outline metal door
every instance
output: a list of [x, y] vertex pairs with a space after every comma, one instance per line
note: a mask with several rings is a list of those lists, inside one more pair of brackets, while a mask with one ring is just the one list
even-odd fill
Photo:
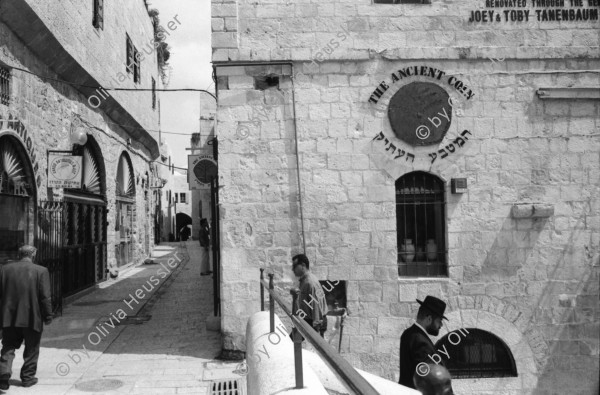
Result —
[[62, 284], [63, 276], [63, 202], [40, 201], [38, 205], [38, 211], [37, 228], [35, 241], [35, 245], [37, 249], [36, 263], [47, 268], [50, 275], [52, 302], [52, 306], [53, 312], [62, 314], [63, 286]]
[[64, 217], [65, 232], [64, 245], [63, 291], [65, 296], [72, 294], [89, 287], [106, 278], [106, 207], [102, 205], [87, 204], [69, 201], [65, 202]]

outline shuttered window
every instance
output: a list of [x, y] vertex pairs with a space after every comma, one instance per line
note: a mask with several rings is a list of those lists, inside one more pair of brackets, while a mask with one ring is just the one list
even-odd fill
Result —
[[140, 54], [135, 47], [133, 47], [134, 53], [134, 82], [138, 85], [141, 81], [141, 65]]
[[152, 77], [151, 81], [152, 85], [152, 109], [156, 109], [156, 82], [154, 78]]
[[134, 46], [132, 41], [128, 35], [126, 35], [126, 41], [127, 73], [133, 74], [133, 79], [136, 84], [141, 82], [141, 65], [140, 54], [136, 47]]
[[127, 73], [133, 73], [134, 69], [134, 49], [133, 44], [129, 36], [127, 34], [126, 37], [126, 65]]
[[103, 29], [103, 0], [93, 0], [93, 26], [96, 28]]

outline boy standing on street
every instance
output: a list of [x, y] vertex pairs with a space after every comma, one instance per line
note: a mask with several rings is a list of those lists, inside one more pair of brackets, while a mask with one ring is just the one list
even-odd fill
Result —
[[203, 255], [201, 259], [201, 276], [208, 275], [213, 272], [210, 270], [209, 257], [210, 235], [210, 229], [206, 218], [202, 218], [200, 223], [199, 240], [200, 244], [203, 249]]
[[[298, 305], [295, 312], [319, 333], [323, 338], [327, 327], [327, 319], [326, 315], [328, 311], [325, 295], [321, 285], [316, 276], [309, 271], [309, 261], [305, 254], [299, 254], [292, 257], [294, 275], [299, 278], [299, 292]], [[297, 291], [291, 290], [292, 294]]]

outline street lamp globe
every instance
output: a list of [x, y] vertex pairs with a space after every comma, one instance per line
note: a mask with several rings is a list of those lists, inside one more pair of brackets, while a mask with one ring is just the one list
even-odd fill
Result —
[[84, 130], [80, 129], [77, 129], [71, 133], [70, 137], [71, 141], [73, 144], [77, 144], [82, 146], [86, 144], [88, 139], [86, 134]]

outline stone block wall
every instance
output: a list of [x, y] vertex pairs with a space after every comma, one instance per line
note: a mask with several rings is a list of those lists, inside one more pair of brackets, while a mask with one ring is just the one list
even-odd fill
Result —
[[[1, 118], [7, 118], [9, 114], [18, 119], [26, 128], [35, 148], [37, 162], [40, 166], [35, 176], [40, 176], [40, 186], [37, 190], [37, 200], [52, 200], [56, 194], [60, 198], [60, 190], [47, 189], [47, 150], [72, 150], [69, 135], [72, 123], [78, 119], [84, 120], [81, 124], [86, 133], [94, 139], [100, 147], [105, 171], [106, 193], [108, 213], [107, 238], [108, 267], [116, 267], [115, 248], [118, 238], [115, 231], [115, 219], [116, 177], [119, 158], [122, 152], [127, 152], [131, 160], [135, 179], [137, 222], [135, 233], [134, 258], [136, 262], [144, 259], [149, 254], [144, 245], [146, 236], [150, 238], [150, 250], [154, 243], [154, 230], [153, 212], [155, 204], [152, 199], [152, 193], [147, 184], [142, 189], [142, 179], [152, 173], [150, 167], [150, 151], [135, 140], [128, 144], [129, 135], [121, 128], [110, 121], [106, 114], [92, 110], [88, 105], [86, 97], [70, 86], [57, 82], [47, 82], [33, 75], [13, 69], [11, 77], [11, 96], [9, 106], [0, 105]], [[36, 74], [57, 78], [45, 65], [43, 60], [32, 54], [5, 24], [0, 23], [0, 62], [22, 68]], [[144, 192], [148, 192], [148, 204], [149, 212], [146, 211]]]
[[[40, 0], [23, 0], [34, 10], [65, 49], [105, 88], [150, 89], [152, 77], [157, 82], [157, 88], [161, 86], [156, 55], [154, 48], [154, 32], [151, 20], [142, 0], [137, 0], [114, 3], [104, 2], [104, 29], [97, 29], [92, 25], [93, 15], [93, 1], [68, 0], [59, 2]], [[159, 117], [158, 108], [152, 111], [152, 92], [108, 91], [143, 127], [153, 131], [152, 135], [157, 140], [158, 121]], [[137, 84], [133, 82], [133, 74], [127, 74], [126, 35], [130, 37], [134, 45], [143, 57], [141, 63], [141, 82]], [[161, 15], [161, 23], [165, 24], [174, 17], [169, 15]], [[92, 98], [91, 104], [97, 107], [97, 102]]]
[[[598, 100], [542, 100], [537, 93], [540, 88], [599, 87], [599, 21], [503, 21], [491, 24], [468, 22], [471, 10], [502, 12], [509, 10], [547, 11], [557, 7], [486, 7], [486, 2], [435, 2], [429, 5], [378, 5], [365, 1], [323, 3], [213, 0], [213, 60], [217, 66], [219, 159], [222, 243], [222, 322], [225, 349], [244, 350], [244, 327], [248, 316], [259, 309], [258, 267], [266, 267], [280, 283], [292, 282], [291, 257], [305, 248], [314, 272], [321, 280], [347, 280], [349, 313], [342, 345], [343, 355], [356, 367], [397, 380], [400, 333], [415, 319], [418, 304], [414, 301], [433, 294], [447, 301], [451, 320], [440, 335], [462, 327], [480, 328], [505, 341], [516, 360], [518, 378], [455, 380], [455, 391], [469, 394], [590, 393], [598, 389], [600, 237], [600, 106]], [[395, 180], [411, 171], [425, 171], [441, 178], [445, 183], [448, 278], [399, 278], [395, 196]], [[451, 127], [438, 147], [413, 147], [395, 138], [386, 114], [390, 98], [402, 86], [415, 81], [436, 83], [453, 99]], [[548, 217], [516, 218], [512, 214], [514, 204], [535, 203], [547, 208]], [[451, 194], [451, 178], [467, 178], [467, 193]], [[407, 67], [418, 67], [413, 75], [394, 83], [391, 74]], [[423, 66], [445, 71], [444, 79], [435, 80], [419, 72]], [[390, 86], [376, 103], [368, 102], [382, 80]], [[275, 87], [257, 89], [267, 75], [280, 77]], [[460, 80], [473, 94], [469, 100], [448, 78]], [[598, 9], [592, 1], [579, 6], [565, 2], [564, 9]], [[413, 155], [395, 159], [390, 146]], [[253, 66], [235, 65], [235, 61], [252, 62]]]
[[[379, 61], [338, 63], [338, 73], [328, 72], [336, 66], [323, 62], [318, 71], [294, 63], [295, 82], [293, 95], [289, 66], [218, 67], [219, 106], [217, 127], [220, 144], [222, 255], [222, 315], [226, 349], [244, 349], [243, 328], [248, 316], [259, 308], [258, 267], [267, 267], [281, 283], [292, 282], [291, 255], [302, 251], [302, 228], [298, 190], [295, 136], [297, 132], [305, 242], [312, 270], [321, 280], [348, 280], [348, 317], [342, 346], [345, 357], [358, 367], [397, 380], [399, 335], [413, 321], [418, 305], [414, 300], [431, 294], [448, 301], [452, 317], [448, 330], [469, 327], [485, 329], [507, 342], [516, 360], [519, 377], [502, 379], [457, 380], [454, 388], [472, 392], [500, 390], [506, 382], [519, 394], [538, 389], [593, 389], [589, 374], [598, 369], [598, 289], [600, 228], [598, 223], [600, 178], [599, 105], [593, 101], [540, 101], [535, 94], [537, 87], [558, 84], [564, 77], [562, 70], [535, 62], [507, 61], [501, 67], [515, 72], [492, 70], [490, 62], [469, 63], [469, 68], [456, 61], [437, 61], [432, 64], [465, 81], [475, 90], [476, 100], [455, 118], [441, 147], [450, 143], [462, 129], [473, 133], [457, 154], [431, 163], [427, 148], [415, 149], [415, 162], [386, 160], [385, 144], [372, 139], [382, 130], [392, 139], [385, 113], [364, 105], [386, 71], [423, 63]], [[412, 170], [424, 170], [446, 181], [448, 261], [449, 278], [398, 278], [394, 180]], [[512, 204], [530, 201], [554, 205], [555, 215], [548, 218], [511, 218]], [[280, 74], [279, 88], [255, 90], [252, 81], [266, 74]], [[580, 87], [594, 80], [586, 61], [572, 63], [582, 73], [569, 77]], [[469, 192], [459, 195], [451, 194], [449, 180], [455, 177], [467, 177]], [[366, 68], [383, 71], [365, 75]], [[512, 93], [505, 97], [498, 95], [505, 89]], [[401, 141], [392, 140], [396, 146], [406, 148]]]
[[[280, 0], [212, 0], [212, 41], [214, 61], [313, 60], [317, 62], [338, 59], [369, 59], [375, 54], [388, 59], [410, 59], [437, 58], [456, 59], [493, 58], [559, 59], [566, 57], [597, 57], [600, 40], [597, 33], [600, 24], [598, 4], [595, 0], [583, 0], [579, 6], [569, 0], [550, 1], [534, 0], [513, 1], [504, 6], [493, 0], [445, 1], [432, 0], [430, 4], [373, 4], [372, 0], [330, 1], [326, 3], [304, 0], [284, 3]], [[492, 17], [494, 22], [471, 20], [475, 12], [484, 12]], [[560, 10], [561, 17], [552, 21], [548, 11]], [[562, 14], [563, 10], [567, 11], [566, 21]]]

